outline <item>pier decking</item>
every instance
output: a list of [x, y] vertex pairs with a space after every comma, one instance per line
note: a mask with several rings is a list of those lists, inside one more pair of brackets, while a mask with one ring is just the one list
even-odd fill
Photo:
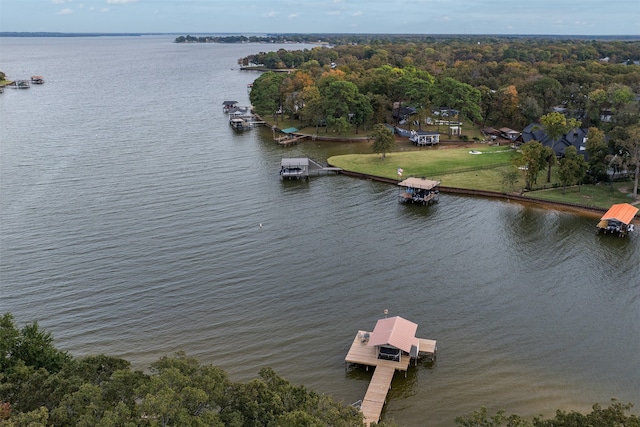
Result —
[[345, 363], [363, 365], [367, 367], [372, 366], [375, 370], [360, 408], [366, 425], [379, 421], [394, 374], [396, 370], [405, 371], [405, 375], [411, 361], [426, 355], [435, 360], [436, 350], [436, 341], [418, 338], [414, 336], [417, 325], [399, 317], [379, 319], [373, 332], [360, 330], [356, 335], [345, 359]]
[[308, 135], [299, 134], [295, 135], [293, 134], [289, 134], [291, 135], [285, 135], [278, 137], [274, 139], [281, 145], [289, 145], [296, 144], [296, 143], [309, 137]]

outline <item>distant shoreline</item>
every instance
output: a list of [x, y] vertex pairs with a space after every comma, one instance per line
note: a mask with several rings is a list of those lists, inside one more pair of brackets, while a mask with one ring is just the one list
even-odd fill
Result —
[[[278, 37], [311, 36], [315, 38], [335, 37], [362, 38], [360, 37], [375, 39], [385, 38], [422, 39], [471, 38], [482, 38], [493, 37], [509, 39], [547, 39], [570, 40], [603, 40], [636, 41], [640, 40], [640, 35], [571, 35], [549, 34], [458, 34], [412, 34], [390, 33], [249, 33], [227, 33], [205, 32], [191, 32], [192, 36], [212, 36], [216, 37], [233, 36], [256, 36], [278, 38]], [[169, 36], [184, 35], [185, 31], [177, 32], [116, 32], [112, 33], [96, 32], [84, 32], [80, 33], [64, 32], [57, 32], [1, 31], [0, 38], [5, 37], [130, 37], [153, 36]]]

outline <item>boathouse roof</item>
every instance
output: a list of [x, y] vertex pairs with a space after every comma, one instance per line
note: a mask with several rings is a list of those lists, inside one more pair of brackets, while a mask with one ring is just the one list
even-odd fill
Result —
[[388, 318], [378, 320], [373, 331], [370, 335], [367, 346], [373, 346], [390, 345], [408, 353], [412, 351], [412, 346], [417, 348], [419, 345], [419, 339], [415, 337], [418, 325], [399, 316]]
[[621, 204], [614, 204], [604, 215], [600, 220], [617, 220], [625, 224], [629, 224], [637, 213], [639, 209], [632, 205], [627, 203], [623, 203]]
[[238, 103], [238, 101], [223, 101], [223, 104], [221, 105], [228, 106], [232, 106]]
[[282, 133], [289, 134], [294, 133], [298, 131], [298, 129], [294, 127], [290, 127], [281, 130]]
[[307, 158], [282, 158], [281, 161], [281, 166], [285, 167], [296, 166], [305, 166], [309, 165], [309, 159]]
[[420, 178], [412, 177], [404, 180], [398, 183], [399, 186], [415, 188], [427, 190], [430, 190], [438, 186], [440, 183], [439, 181], [429, 180]]

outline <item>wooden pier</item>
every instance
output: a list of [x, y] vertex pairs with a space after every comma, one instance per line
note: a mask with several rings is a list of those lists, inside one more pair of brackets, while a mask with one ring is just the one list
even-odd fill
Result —
[[366, 425], [379, 421], [394, 374], [396, 370], [407, 372], [410, 362], [424, 356], [430, 357], [435, 361], [436, 349], [436, 341], [414, 337], [417, 325], [399, 317], [379, 319], [373, 332], [360, 330], [355, 337], [345, 359], [346, 364], [355, 364], [367, 367], [373, 366], [375, 370], [360, 408]]
[[278, 137], [275, 138], [276, 142], [277, 142], [281, 145], [290, 145], [298, 143], [300, 141], [305, 139], [309, 137], [308, 135], [298, 134], [293, 134], [289, 135], [285, 135]]

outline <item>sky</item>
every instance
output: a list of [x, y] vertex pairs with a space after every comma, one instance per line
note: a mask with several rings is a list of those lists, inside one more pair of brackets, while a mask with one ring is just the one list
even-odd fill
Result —
[[640, 35], [640, 0], [353, 0], [0, 0], [0, 31], [25, 32], [176, 33], [180, 34], [253, 33], [363, 33], [418, 34], [538, 34], [561, 35]]

